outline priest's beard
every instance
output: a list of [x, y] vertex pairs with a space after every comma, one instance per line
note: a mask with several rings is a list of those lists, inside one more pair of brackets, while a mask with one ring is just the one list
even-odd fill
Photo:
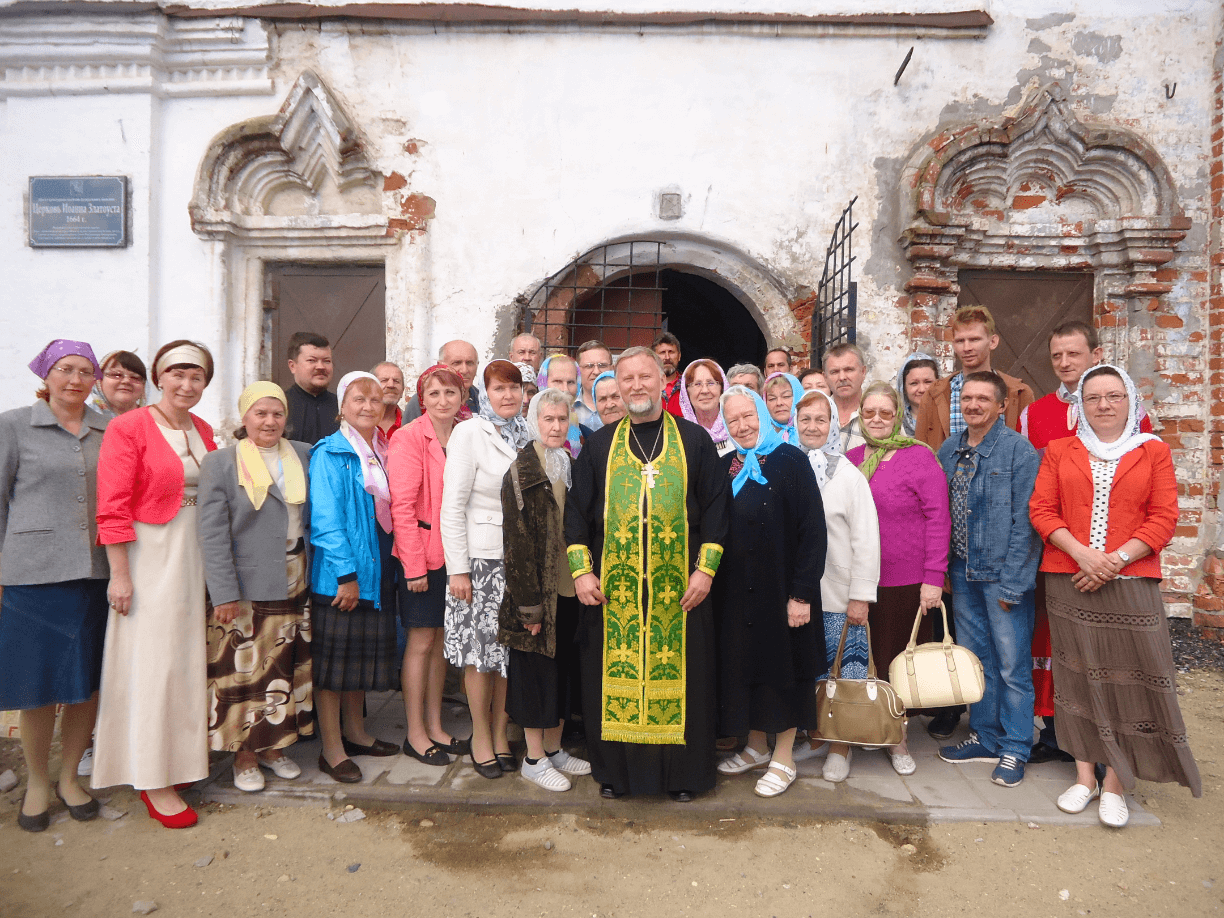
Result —
[[661, 406], [661, 400], [657, 401], [647, 399], [638, 402], [626, 401], [626, 407], [630, 416], [631, 422], [640, 422], [646, 420], [658, 410]]

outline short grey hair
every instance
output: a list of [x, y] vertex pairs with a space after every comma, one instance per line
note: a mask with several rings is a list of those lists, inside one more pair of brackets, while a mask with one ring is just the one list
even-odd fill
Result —
[[479, 361], [479, 351], [471, 343], [461, 339], [453, 339], [440, 346], [438, 354], [438, 362], [445, 362], [445, 353], [448, 347], [454, 344], [462, 344], [472, 348], [476, 353]]
[[550, 388], [540, 389], [534, 398], [538, 399], [538, 404], [541, 408], [546, 405], [561, 405], [568, 411], [573, 407], [573, 400], [568, 394], [557, 389]]
[[726, 374], [728, 381], [737, 376], [744, 375], [751, 375], [755, 377], [758, 387], [763, 390], [765, 381], [764, 375], [760, 368], [754, 364], [745, 363], [735, 365], [728, 370]]
[[868, 364], [864, 351], [855, 344], [847, 342], [843, 342], [829, 348], [824, 353], [821, 366], [823, 371], [831, 357], [839, 357], [849, 353], [854, 354], [862, 367], [867, 368]]
[[542, 349], [542, 341], [536, 336], [534, 334], [525, 332], [517, 335], [510, 342], [512, 348], [516, 341], [525, 338], [533, 339]]
[[621, 363], [626, 360], [642, 356], [648, 356], [658, 368], [661, 374], [664, 370], [662, 360], [656, 352], [650, 347], [636, 346], [627, 349], [621, 353], [617, 359], [615, 366], [618, 368]]

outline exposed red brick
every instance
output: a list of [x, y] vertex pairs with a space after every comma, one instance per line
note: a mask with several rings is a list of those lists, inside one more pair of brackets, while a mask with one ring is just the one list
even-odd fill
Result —
[[407, 222], [410, 230], [423, 232], [426, 228], [426, 221], [434, 218], [436, 209], [436, 201], [427, 195], [415, 194], [406, 195], [401, 206], [401, 211]]
[[397, 172], [393, 172], [384, 178], [384, 191], [392, 191], [400, 189], [406, 186], [407, 182], [406, 178]]
[[1180, 317], [1173, 315], [1161, 315], [1156, 317], [1155, 322], [1158, 327], [1165, 328], [1180, 328], [1184, 326], [1184, 322]]
[[1012, 208], [1016, 210], [1023, 210], [1038, 206], [1046, 202], [1047, 198], [1044, 194], [1016, 194], [1012, 201]]

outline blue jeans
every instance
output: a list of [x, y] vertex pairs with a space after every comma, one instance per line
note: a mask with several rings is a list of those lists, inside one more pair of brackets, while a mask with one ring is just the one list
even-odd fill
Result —
[[972, 581], [966, 580], [966, 561], [952, 556], [949, 569], [956, 611], [957, 641], [978, 656], [984, 668], [985, 690], [982, 700], [970, 706], [970, 728], [977, 733], [980, 743], [993, 755], [1009, 754], [1027, 762], [1033, 742], [1034, 720], [1034, 690], [1032, 682], [1031, 642], [1034, 625], [1034, 595], [1032, 590], [1025, 592], [1018, 603], [1005, 612], [998, 604], [1000, 590], [997, 582]]

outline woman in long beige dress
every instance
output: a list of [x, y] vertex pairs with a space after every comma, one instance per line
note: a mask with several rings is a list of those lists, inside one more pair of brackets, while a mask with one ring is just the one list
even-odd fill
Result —
[[97, 522], [100, 543], [106, 545], [111, 574], [108, 596], [111, 611], [106, 634], [92, 785], [96, 788], [127, 784], [139, 790], [150, 815], [171, 829], [194, 825], [198, 816], [182, 799], [175, 786], [200, 780], [208, 776], [205, 605], [204, 565], [197, 534], [196, 490], [202, 458], [216, 448], [209, 425], [190, 413], [213, 376], [213, 359], [205, 347], [180, 339], [161, 348], [154, 359], [153, 380], [162, 395], [155, 405], [123, 414], [108, 426], [99, 457]]

